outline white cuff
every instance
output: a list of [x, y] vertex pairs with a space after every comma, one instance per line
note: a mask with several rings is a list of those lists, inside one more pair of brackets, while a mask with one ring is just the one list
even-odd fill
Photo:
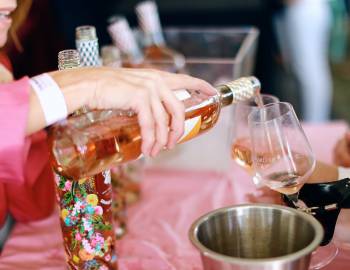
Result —
[[39, 75], [34, 77], [30, 79], [30, 83], [36, 94], [37, 95], [43, 111], [47, 126], [52, 124], [67, 117], [68, 112], [64, 96], [56, 82], [52, 78], [51, 76], [46, 73]]

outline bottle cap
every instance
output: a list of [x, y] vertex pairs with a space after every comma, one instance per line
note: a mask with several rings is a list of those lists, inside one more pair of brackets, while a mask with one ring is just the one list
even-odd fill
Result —
[[255, 95], [260, 91], [261, 87], [260, 81], [254, 76], [248, 77], [243, 77], [233, 81], [224, 84], [217, 87], [220, 93], [221, 103], [225, 106], [230, 104], [248, 99]]
[[69, 50], [64, 50], [59, 52], [58, 55], [58, 69], [60, 70], [67, 69], [76, 68], [80, 66], [80, 58], [79, 53], [77, 50], [73, 49], [67, 49]]

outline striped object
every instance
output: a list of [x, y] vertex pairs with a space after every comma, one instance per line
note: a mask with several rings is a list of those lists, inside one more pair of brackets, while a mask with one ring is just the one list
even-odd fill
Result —
[[79, 53], [81, 61], [81, 65], [84, 66], [101, 66], [101, 63], [99, 55], [99, 49], [98, 40], [96, 34], [96, 30], [94, 26], [81, 26], [76, 28], [76, 47]]

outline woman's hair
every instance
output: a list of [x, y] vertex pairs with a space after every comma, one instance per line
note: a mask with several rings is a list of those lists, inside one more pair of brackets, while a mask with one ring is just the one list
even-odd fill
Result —
[[23, 51], [23, 48], [18, 37], [17, 32], [21, 25], [25, 20], [30, 10], [32, 4], [32, 0], [17, 0], [17, 7], [15, 11], [11, 14], [12, 19], [12, 23], [11, 27], [9, 31], [10, 38], [17, 50], [22, 51]]

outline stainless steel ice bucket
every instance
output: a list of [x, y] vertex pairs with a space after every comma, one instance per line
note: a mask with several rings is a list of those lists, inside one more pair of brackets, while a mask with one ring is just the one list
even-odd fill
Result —
[[190, 239], [194, 246], [200, 251], [203, 265], [205, 270], [307, 270], [309, 266], [312, 252], [317, 248], [321, 241], [323, 236], [323, 229], [319, 222], [310, 215], [288, 207], [275, 205], [263, 204], [248, 204], [244, 205], [237, 205], [216, 210], [209, 213], [199, 218], [191, 227], [189, 234]]

